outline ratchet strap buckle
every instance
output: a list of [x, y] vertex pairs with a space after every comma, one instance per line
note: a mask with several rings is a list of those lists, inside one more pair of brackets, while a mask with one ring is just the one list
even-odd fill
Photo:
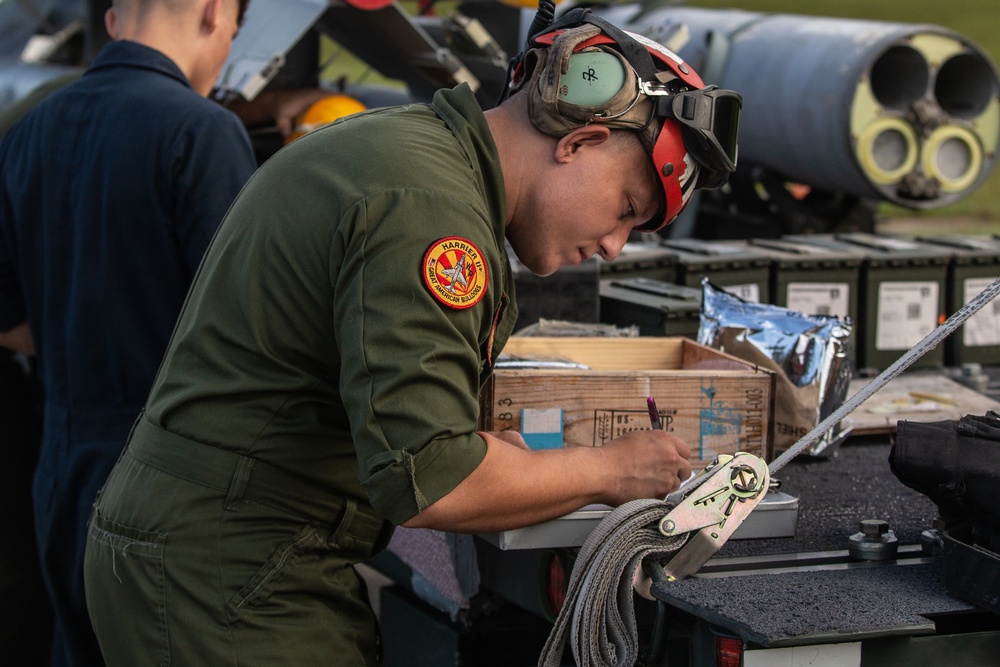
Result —
[[667, 581], [679, 581], [695, 573], [721, 548], [764, 497], [769, 486], [769, 473], [767, 465], [760, 457], [744, 452], [718, 456], [690, 482], [667, 500], [680, 496], [679, 503], [660, 520], [658, 528], [662, 535], [670, 537], [688, 533], [687, 541], [663, 566]]

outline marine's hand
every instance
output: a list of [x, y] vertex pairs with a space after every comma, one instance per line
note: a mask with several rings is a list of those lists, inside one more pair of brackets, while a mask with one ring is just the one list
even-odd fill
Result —
[[287, 137], [292, 131], [295, 118], [301, 114], [315, 102], [333, 93], [319, 88], [298, 88], [294, 89], [265, 89], [251, 102], [239, 99], [231, 101], [227, 105], [243, 122], [248, 128], [271, 124], [275, 125], [282, 135]]
[[275, 124], [285, 138], [292, 132], [296, 118], [308, 109], [313, 103], [331, 94], [331, 92], [320, 89], [307, 88], [290, 90], [278, 91], [273, 100], [272, 114]]
[[31, 332], [28, 323], [25, 321], [7, 331], [0, 331], [0, 347], [4, 347], [12, 351], [33, 357], [35, 353]]
[[429, 528], [454, 532], [492, 532], [531, 525], [567, 514], [589, 504], [599, 503], [614, 505], [641, 498], [664, 498], [690, 476], [689, 447], [674, 435], [661, 430], [647, 430], [631, 433], [601, 447], [573, 446], [551, 449], [530, 450], [518, 433], [510, 431], [478, 433], [487, 442], [486, 454], [480, 465], [450, 492], [402, 525], [413, 528]]
[[671, 433], [660, 430], [643, 430], [632, 432], [614, 440], [600, 448], [610, 472], [614, 476], [607, 504], [616, 505], [639, 498], [663, 498], [680, 487], [681, 483], [691, 476], [691, 449], [685, 442]]

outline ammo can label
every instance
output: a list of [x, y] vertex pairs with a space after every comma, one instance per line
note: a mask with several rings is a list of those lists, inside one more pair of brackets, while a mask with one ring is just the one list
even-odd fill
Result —
[[[963, 326], [963, 346], [968, 347], [976, 347], [1000, 345], [1000, 299], [995, 299], [969, 318]], [[994, 282], [997, 277], [973, 278], [964, 280], [964, 303], [968, 303]]]
[[754, 283], [748, 283], [744, 284], [730, 285], [721, 286], [725, 291], [748, 302], [755, 303], [760, 303], [760, 288], [758, 284]]
[[786, 299], [788, 309], [811, 315], [831, 316], [842, 318], [849, 316], [850, 287], [848, 283], [819, 283], [789, 282], [787, 286]]
[[935, 281], [909, 281], [903, 282], [888, 281], [880, 283], [878, 291], [875, 350], [906, 350], [917, 344], [928, 334], [935, 329], [938, 323], [939, 283]]

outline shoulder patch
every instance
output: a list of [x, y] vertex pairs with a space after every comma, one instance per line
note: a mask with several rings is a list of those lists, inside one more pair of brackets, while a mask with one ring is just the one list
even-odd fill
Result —
[[440, 302], [452, 308], [463, 309], [474, 306], [485, 296], [488, 280], [488, 272], [483, 255], [479, 248], [469, 240], [459, 237], [446, 237], [433, 242], [425, 254], [422, 267], [423, 279], [431, 294]]

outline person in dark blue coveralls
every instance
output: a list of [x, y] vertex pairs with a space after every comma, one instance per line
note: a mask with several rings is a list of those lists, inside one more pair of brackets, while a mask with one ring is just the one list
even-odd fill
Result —
[[116, 460], [145, 399], [189, 285], [206, 246], [231, 202], [257, 166], [246, 130], [235, 114], [206, 98], [224, 64], [248, 0], [115, 0], [105, 22], [114, 41], [104, 48], [79, 80], [50, 95], [7, 133], [0, 148], [0, 345], [17, 352], [36, 355], [45, 395], [42, 448], [33, 484], [36, 529], [45, 580], [57, 616], [52, 665], [99, 665], [103, 663], [86, 611], [82, 574], [86, 525], [96, 494]]

